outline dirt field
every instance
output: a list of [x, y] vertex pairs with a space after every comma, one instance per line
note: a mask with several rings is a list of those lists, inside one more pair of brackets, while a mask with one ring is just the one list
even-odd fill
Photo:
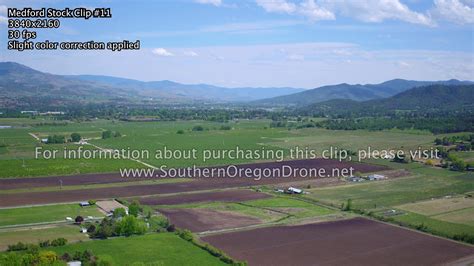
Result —
[[167, 216], [171, 223], [176, 225], [178, 227], [188, 229], [194, 232], [201, 232], [242, 227], [261, 223], [260, 219], [230, 212], [210, 210], [211, 209], [165, 209], [159, 211]]
[[61, 176], [42, 177], [28, 178], [14, 178], [0, 179], [0, 190], [17, 189], [31, 188], [40, 187], [47, 187], [60, 186], [60, 179], [63, 186], [83, 185], [100, 184], [123, 182], [132, 181], [137, 181], [134, 179], [130, 179], [122, 178], [119, 173], [110, 173], [108, 174], [85, 174], [81, 175]]
[[226, 191], [211, 192], [188, 194], [178, 195], [174, 196], [156, 197], [150, 197], [140, 198], [139, 201], [141, 204], [148, 205], [172, 205], [189, 203], [202, 202], [216, 201], [231, 202], [238, 202], [250, 200], [260, 199], [272, 197], [266, 194], [256, 192], [249, 190], [228, 190]]
[[121, 197], [127, 197], [175, 193], [206, 190], [239, 187], [288, 182], [287, 178], [274, 178], [256, 181], [257, 180], [249, 179], [235, 178], [237, 179], [198, 179], [194, 181], [186, 182], [170, 183], [151, 185], [135, 185], [116, 187], [88, 189], [69, 190], [40, 192], [25, 192], [10, 194], [0, 194], [0, 207], [4, 207], [41, 204], [82, 201], [92, 199], [107, 199]]
[[225, 251], [230, 256], [239, 260], [247, 261], [251, 265], [443, 265], [474, 253], [474, 247], [469, 246], [438, 238], [363, 218], [356, 218], [348, 220], [296, 226], [286, 226], [272, 227], [207, 236], [201, 239]]
[[[146, 180], [146, 178], [122, 178], [119, 173], [110, 173], [108, 174], [91, 174], [64, 176], [43, 177], [33, 178], [12, 178], [0, 179], [0, 190], [15, 189], [25, 189], [30, 188], [60, 186], [60, 179], [63, 186], [83, 185], [94, 184], [102, 184], [122, 182], [129, 182]], [[287, 165], [293, 168], [323, 168], [329, 172], [333, 169], [338, 169], [354, 167], [355, 171], [364, 172], [372, 172], [386, 170], [387, 168], [383, 166], [365, 164], [342, 162], [334, 160], [315, 159], [313, 160], [299, 160], [293, 161], [245, 164], [237, 166], [237, 168], [248, 168], [252, 169], [259, 168], [269, 168], [278, 167], [283, 165]], [[208, 167], [211, 169], [220, 167]]]
[[[174, 193], [215, 189], [264, 185], [290, 182], [305, 179], [295, 178], [275, 177], [256, 180], [253, 178], [237, 178], [198, 178], [194, 181], [188, 182], [171, 183], [151, 185], [134, 185], [118, 187], [55, 191], [41, 192], [24, 192], [12, 194], [0, 194], [0, 207], [6, 207], [27, 205], [81, 201], [92, 199], [107, 199], [119, 197], [127, 197]], [[249, 164], [245, 167], [254, 168], [280, 167], [282, 165], [287, 165], [296, 168], [326, 168], [330, 169], [341, 168], [354, 167], [355, 171], [366, 172], [371, 172], [385, 170], [387, 167], [373, 165], [349, 163], [330, 160], [316, 159], [314, 160], [304, 160], [276, 163], [269, 163]], [[23, 188], [32, 187], [45, 186], [52, 184], [58, 180], [53, 178], [48, 178], [44, 181], [40, 178], [31, 178], [23, 184]], [[79, 179], [74, 182], [92, 182], [93, 175], [75, 176]], [[102, 179], [112, 183], [118, 178], [112, 175]], [[101, 182], [102, 175], [95, 176], [97, 182]], [[5, 179], [13, 184], [15, 179]], [[136, 181], [137, 177], [132, 179]]]

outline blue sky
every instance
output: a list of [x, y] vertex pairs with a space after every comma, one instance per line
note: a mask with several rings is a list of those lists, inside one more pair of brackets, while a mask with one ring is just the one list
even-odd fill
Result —
[[[307, 88], [336, 83], [376, 83], [395, 78], [422, 80], [437, 80], [454, 78], [474, 80], [474, 0], [243, 0], [193, 0], [123, 1], [115, 0], [93, 1], [0, 1], [1, 47], [0, 60], [20, 62], [39, 70], [59, 74], [93, 74], [118, 76], [143, 80], [172, 80], [185, 83], [206, 83], [230, 87], [249, 86], [287, 86]], [[93, 51], [50, 51], [14, 52], [6, 50], [5, 7], [62, 8], [89, 7], [108, 7], [112, 9], [113, 18], [109, 20], [62, 19], [60, 29], [38, 31], [40, 40], [69, 41], [97, 41], [140, 40], [142, 49], [138, 51], [117, 52]]]

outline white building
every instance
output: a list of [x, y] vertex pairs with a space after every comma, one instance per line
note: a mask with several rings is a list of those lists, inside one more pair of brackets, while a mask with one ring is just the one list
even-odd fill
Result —
[[303, 191], [300, 189], [292, 187], [290, 187], [289, 186], [288, 191], [296, 194], [301, 194]]
[[368, 180], [374, 181], [386, 179], [387, 178], [383, 175], [375, 174], [370, 175], [368, 176]]

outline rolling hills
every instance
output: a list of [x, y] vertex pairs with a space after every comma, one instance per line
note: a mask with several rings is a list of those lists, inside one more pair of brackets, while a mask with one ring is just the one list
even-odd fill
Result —
[[459, 85], [472, 84], [472, 82], [455, 80], [439, 81], [416, 81], [399, 79], [395, 79], [378, 84], [367, 84], [363, 85], [359, 84], [351, 85], [346, 83], [335, 85], [325, 86], [289, 95], [282, 96], [256, 101], [255, 104], [274, 105], [308, 105], [316, 103], [323, 102], [334, 99], [344, 99], [356, 101], [363, 101], [390, 97], [399, 93], [413, 88], [418, 87], [436, 84], [455, 85]]
[[6, 105], [10, 102], [15, 102], [22, 105], [29, 103], [34, 105], [35, 101], [41, 100], [50, 104], [55, 104], [128, 101], [135, 102], [145, 101], [159, 103], [184, 103], [207, 102], [212, 103], [249, 101], [299, 92], [304, 89], [286, 88], [226, 88], [203, 84], [188, 85], [170, 81], [157, 81], [145, 82], [136, 80], [113, 77], [88, 75], [80, 76], [64, 76], [45, 73], [14, 62], [1, 62], [0, 67], [0, 92], [3, 97], [0, 101], [0, 105]]
[[370, 100], [361, 102], [345, 99], [336, 99], [323, 102], [317, 103], [300, 108], [303, 113], [325, 113], [335, 115], [339, 114], [366, 115], [380, 114], [392, 112], [412, 111], [416, 111], [420, 113], [427, 113], [437, 111], [445, 111], [474, 110], [474, 84], [468, 85], [449, 85], [438, 84], [420, 87], [416, 87], [387, 98]]
[[93, 103], [130, 104], [144, 104], [152, 106], [159, 104], [207, 104], [248, 103], [254, 106], [296, 105], [301, 106], [324, 102], [321, 106], [341, 105], [341, 101], [335, 99], [344, 99], [346, 107], [354, 105], [351, 101], [360, 102], [370, 100], [387, 98], [416, 87], [438, 84], [451, 85], [473, 84], [472, 82], [455, 80], [441, 81], [416, 81], [396, 79], [377, 84], [359, 84], [351, 85], [346, 83], [321, 87], [309, 90], [287, 87], [277, 87], [255, 88], [251, 87], [231, 88], [222, 87], [205, 84], [183, 84], [167, 80], [149, 82], [109, 76], [87, 75], [68, 76], [45, 73], [14, 62], [0, 62], [0, 108], [21, 107], [21, 108], [56, 107]]

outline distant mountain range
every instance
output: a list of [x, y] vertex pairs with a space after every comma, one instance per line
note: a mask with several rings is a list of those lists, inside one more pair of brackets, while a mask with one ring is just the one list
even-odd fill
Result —
[[453, 85], [459, 85], [474, 84], [469, 81], [450, 80], [444, 81], [416, 81], [399, 79], [395, 79], [378, 84], [373, 84], [359, 85], [361, 84], [351, 85], [346, 83], [335, 85], [325, 86], [289, 95], [275, 97], [273, 98], [260, 100], [255, 102], [256, 104], [277, 105], [297, 105], [295, 106], [308, 105], [335, 99], [343, 99], [357, 101], [363, 101], [390, 97], [399, 93], [413, 88], [418, 87], [436, 84]]
[[88, 75], [79, 75], [66, 77], [76, 79], [102, 84], [110, 86], [125, 89], [132, 89], [141, 96], [153, 98], [163, 98], [200, 101], [198, 100], [211, 101], [238, 102], [250, 101], [300, 92], [305, 90], [301, 89], [288, 87], [271, 87], [259, 88], [247, 87], [231, 88], [221, 87], [205, 84], [183, 84], [167, 80], [146, 82], [130, 79], [120, 78], [108, 76]]
[[226, 88], [203, 84], [190, 85], [167, 81], [159, 81], [145, 82], [136, 80], [105, 76], [84, 75], [72, 76], [63, 76], [44, 73], [14, 62], [1, 62], [0, 67], [0, 92], [4, 97], [15, 98], [41, 97], [46, 98], [57, 98], [63, 101], [68, 99], [80, 102], [114, 101], [112, 100], [153, 101], [159, 103], [179, 103], [208, 102], [213, 103], [250, 101], [294, 93], [303, 91], [303, 89], [291, 88]]
[[454, 111], [469, 110], [470, 112], [474, 111], [474, 84], [466, 85], [457, 85], [436, 84], [420, 87], [416, 87], [400, 93], [388, 98], [370, 100], [361, 102], [345, 99], [335, 99], [323, 102], [311, 104], [300, 108], [303, 113], [321, 113], [329, 114], [333, 116], [341, 115], [348, 116], [359, 116], [379, 114], [394, 112], [414, 111], [424, 113], [445, 111], [454, 113]]
[[147, 103], [156, 104], [233, 103], [248, 103], [261, 106], [286, 105], [293, 105], [302, 106], [337, 99], [359, 101], [386, 98], [415, 87], [437, 84], [457, 85], [472, 84], [472, 82], [455, 80], [441, 81], [414, 81], [398, 79], [392, 80], [379, 84], [354, 85], [344, 84], [325, 86], [309, 90], [287, 87], [254, 88], [250, 87], [234, 88], [227, 88], [204, 84], [188, 85], [166, 80], [147, 82], [116, 77], [92, 75], [67, 76], [44, 73], [14, 62], [0, 62], [0, 107], [10, 107], [67, 106], [73, 104], [98, 103]]

